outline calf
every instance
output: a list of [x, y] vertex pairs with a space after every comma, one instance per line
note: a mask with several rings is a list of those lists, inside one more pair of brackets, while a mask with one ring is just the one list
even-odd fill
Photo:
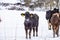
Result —
[[48, 20], [48, 27], [50, 31], [51, 29], [51, 23], [50, 18], [51, 20], [52, 15], [56, 13], [56, 14], [59, 13], [59, 9], [53, 8], [55, 9], [46, 11], [46, 20]]
[[35, 36], [35, 30], [36, 32], [36, 36], [38, 36], [38, 26], [39, 22], [38, 24], [39, 20], [39, 16], [36, 14], [31, 14], [28, 12], [24, 13], [26, 14], [21, 14], [22, 16], [25, 15], [25, 19], [24, 24], [26, 33], [26, 37], [27, 39], [28, 31], [29, 29], [29, 38], [31, 38], [31, 32], [33, 28], [33, 36]]
[[35, 30], [36, 32], [36, 36], [38, 36], [38, 28], [39, 20], [39, 16], [37, 14], [33, 14], [32, 16], [33, 28], [33, 36], [35, 36]]
[[57, 13], [55, 14], [53, 14], [51, 18], [51, 22], [53, 31], [53, 36], [54, 38], [56, 33], [57, 37], [59, 36], [58, 32], [59, 34], [59, 16], [58, 15], [60, 14]]
[[25, 14], [25, 19], [24, 23], [26, 35], [26, 39], [28, 35], [28, 29], [29, 31], [29, 38], [31, 38], [31, 34], [32, 28], [33, 23], [31, 17], [30, 18], [30, 14], [31, 13], [27, 12]]
[[51, 10], [47, 10], [49, 11], [46, 11], [46, 20], [48, 20], [48, 27], [50, 31], [51, 29], [51, 21], [50, 20], [52, 15], [52, 11]]

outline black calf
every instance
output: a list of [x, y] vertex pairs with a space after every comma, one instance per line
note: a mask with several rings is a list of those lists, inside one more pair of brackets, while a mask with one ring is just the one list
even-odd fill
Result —
[[25, 19], [24, 23], [26, 34], [26, 39], [28, 35], [28, 29], [29, 31], [29, 38], [31, 38], [31, 37], [32, 25], [33, 24], [32, 20], [30, 16], [30, 14], [31, 13], [27, 12], [25, 14]]
[[37, 14], [33, 14], [32, 18], [33, 24], [33, 36], [35, 36], [35, 30], [36, 32], [36, 36], [38, 36], [38, 26], [39, 22], [38, 24], [39, 20], [39, 16]]
[[32, 38], [31, 37], [31, 32], [33, 28], [33, 36], [35, 36], [35, 32], [36, 32], [36, 36], [38, 36], [38, 26], [39, 22], [38, 24], [39, 20], [39, 16], [36, 14], [31, 14], [28, 12], [27, 11], [24, 15], [23, 13], [21, 14], [22, 16], [25, 15], [25, 19], [24, 23], [26, 35], [26, 38], [28, 38], [27, 35], [28, 37], [28, 29], [29, 31], [29, 38]]

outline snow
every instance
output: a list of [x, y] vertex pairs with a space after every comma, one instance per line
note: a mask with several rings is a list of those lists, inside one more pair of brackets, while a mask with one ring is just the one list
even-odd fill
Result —
[[0, 2], [9, 3], [15, 3], [19, 1], [20, 0], [0, 0]]
[[[36, 37], [33, 37], [33, 34], [31, 39], [26, 39], [25, 36], [24, 23], [24, 17], [23, 17], [19, 14], [27, 12], [25, 11], [20, 11], [12, 10], [14, 11], [10, 10], [0, 10], [0, 17], [2, 21], [0, 23], [0, 40], [60, 40], [60, 36], [59, 37], [53, 38], [53, 34], [52, 30], [48, 30], [48, 26], [47, 21], [45, 18], [46, 11], [45, 13], [45, 11], [39, 11], [41, 12], [37, 11], [28, 11], [31, 13], [35, 13], [39, 15], [39, 24], [38, 35], [40, 36]], [[59, 36], [60, 34], [60, 33], [59, 31]]]

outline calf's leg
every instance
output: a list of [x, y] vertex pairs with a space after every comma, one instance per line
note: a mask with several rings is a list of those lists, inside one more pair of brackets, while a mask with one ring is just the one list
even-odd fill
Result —
[[38, 27], [36, 27], [36, 36], [38, 36]]
[[53, 38], [55, 38], [55, 32], [56, 34], [55, 26], [51, 26], [53, 27]]
[[26, 40], [28, 37], [28, 29], [25, 29], [26, 35]]
[[31, 39], [31, 33], [32, 29], [30, 27], [29, 34], [29, 39]]
[[33, 36], [35, 36], [35, 26], [33, 29]]
[[57, 37], [59, 37], [59, 26], [57, 26], [56, 31]]
[[48, 23], [48, 27], [50, 31], [51, 29], [51, 23]]

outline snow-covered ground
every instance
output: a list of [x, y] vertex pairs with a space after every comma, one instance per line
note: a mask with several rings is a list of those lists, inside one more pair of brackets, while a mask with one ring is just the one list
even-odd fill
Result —
[[9, 3], [15, 3], [19, 1], [20, 0], [0, 0], [0, 2]]
[[24, 21], [24, 17], [23, 17], [19, 14], [24, 13], [26, 12], [24, 11], [20, 11], [12, 10], [14, 11], [10, 10], [0, 10], [0, 17], [2, 21], [0, 23], [0, 40], [60, 40], [60, 31], [59, 33], [59, 37], [53, 38], [53, 34], [52, 30], [48, 30], [48, 26], [47, 21], [45, 18], [45, 13], [46, 15], [45, 11], [39, 11], [41, 12], [37, 11], [28, 11], [31, 13], [35, 13], [39, 15], [39, 26], [38, 35], [40, 36], [36, 37], [33, 37], [33, 35], [31, 39], [26, 39], [25, 36], [24, 23], [23, 25]]

